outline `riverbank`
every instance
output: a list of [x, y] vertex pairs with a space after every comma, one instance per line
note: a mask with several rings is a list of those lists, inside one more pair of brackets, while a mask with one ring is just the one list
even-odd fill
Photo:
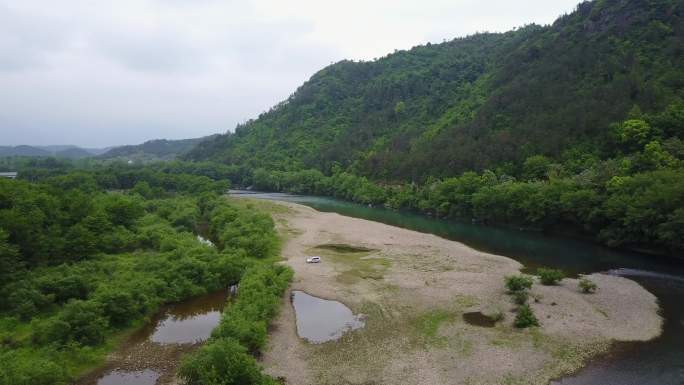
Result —
[[[287, 264], [295, 270], [295, 279], [290, 290], [301, 290], [319, 297], [341, 301], [357, 313], [366, 314], [366, 327], [348, 334], [338, 341], [315, 345], [306, 343], [297, 336], [293, 309], [287, 299], [283, 299], [283, 311], [272, 329], [270, 344], [262, 361], [270, 375], [285, 377], [290, 384], [362, 384], [366, 383], [395, 384], [524, 384], [545, 384], [550, 379], [577, 369], [589, 358], [607, 349], [612, 341], [648, 340], [659, 334], [662, 321], [659, 316], [656, 298], [631, 280], [596, 274], [591, 277], [601, 287], [597, 294], [585, 295], [578, 293], [576, 280], [566, 279], [561, 286], [548, 287], [536, 284], [531, 293], [540, 301], [530, 304], [543, 324], [540, 328], [522, 331], [512, 328], [513, 306], [503, 288], [503, 276], [517, 273], [522, 266], [509, 258], [479, 252], [461, 244], [430, 235], [330, 213], [321, 213], [307, 207], [289, 203], [263, 202], [259, 205], [269, 206], [285, 240], [283, 252]], [[463, 321], [462, 313], [477, 311], [492, 314], [500, 311], [506, 318], [493, 328], [474, 326]], [[323, 263], [312, 265], [304, 263], [304, 255], [322, 255]]]

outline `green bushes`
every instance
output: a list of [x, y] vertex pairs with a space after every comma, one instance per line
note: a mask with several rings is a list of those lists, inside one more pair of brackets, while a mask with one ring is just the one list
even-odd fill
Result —
[[237, 341], [231, 338], [223, 338], [208, 343], [190, 357], [184, 361], [179, 371], [180, 377], [184, 379], [187, 385], [255, 385], [276, 383], [267, 376], [261, 373], [261, 369], [254, 357], [248, 354], [246, 348]]
[[518, 308], [516, 317], [514, 321], [515, 327], [520, 328], [525, 328], [535, 326], [539, 326], [539, 322], [529, 305], [525, 304]]
[[531, 277], [522, 275], [518, 275], [516, 276], [509, 276], [505, 277], [505, 286], [511, 294], [512, 293], [529, 290], [532, 286], [534, 282]]
[[518, 290], [520, 291], [515, 291], [511, 293], [514, 302], [519, 305], [523, 305], [526, 304], [529, 298], [529, 294], [527, 290]]
[[543, 285], [554, 285], [558, 284], [561, 280], [565, 278], [565, 275], [563, 271], [558, 269], [540, 268], [537, 271], [537, 275], [539, 276], [540, 280]]
[[108, 319], [108, 324], [117, 327], [121, 327], [129, 325], [132, 320], [136, 319], [143, 313], [140, 311], [145, 309], [145, 305], [137, 304], [131, 292], [127, 290], [123, 290], [110, 286], [101, 286], [98, 290], [94, 297], [94, 301], [102, 306], [103, 313]]
[[265, 345], [268, 324], [276, 315], [280, 305], [282, 295], [292, 277], [292, 271], [284, 266], [261, 263], [246, 271], [241, 281], [237, 300], [229, 304], [223, 314], [219, 326], [213, 331], [211, 339], [197, 352], [186, 358], [182, 363], [179, 374], [189, 385], [230, 385], [253, 384], [275, 384], [273, 380], [261, 372], [252, 355], [257, 353]]
[[211, 219], [209, 229], [219, 248], [226, 250], [244, 250], [249, 256], [257, 258], [264, 258], [272, 256], [278, 250], [279, 244], [277, 236], [273, 230], [274, 224], [270, 216], [256, 211], [247, 207], [242, 207], [223, 205], [217, 205], [211, 209], [210, 214]]
[[581, 277], [578, 283], [578, 286], [581, 291], [586, 294], [595, 293], [598, 288], [597, 284], [585, 277]]
[[[105, 352], [106, 342], [113, 334], [150, 315], [163, 304], [212, 291], [240, 281], [246, 271], [251, 271], [242, 281], [244, 304], [230, 308], [234, 316], [227, 318], [219, 332], [239, 344], [246, 353], [239, 365], [244, 366], [255, 360], [248, 354], [261, 348], [265, 342], [268, 321], [276, 312], [280, 296], [289, 279], [289, 272], [278, 268], [256, 267], [259, 258], [265, 266], [278, 252], [278, 243], [271, 218], [247, 208], [236, 207], [208, 190], [197, 196], [165, 195], [162, 199], [155, 198], [158, 187], [150, 182], [152, 192], [141, 182], [135, 192], [105, 192], [93, 187], [92, 178], [55, 178], [54, 185], [0, 180], [0, 265], [13, 267], [0, 272], [0, 384], [52, 385], [69, 383], [85, 366], [99, 364]], [[209, 221], [212, 232], [209, 236], [219, 247], [213, 247], [200, 243], [192, 232], [200, 221]], [[193, 184], [165, 177], [169, 185], [190, 189]], [[231, 324], [227, 319], [240, 321], [239, 325]]]
[[533, 280], [531, 277], [523, 275], [519, 275], [515, 276], [509, 276], [505, 277], [505, 286], [512, 297], [514, 302], [518, 305], [516, 317], [514, 321], [514, 326], [518, 328], [525, 328], [533, 326], [539, 326], [539, 322], [527, 302], [529, 297], [529, 291], [533, 285]]
[[0, 350], [0, 384], [7, 385], [67, 385], [71, 383], [68, 369], [56, 362], [51, 358], [58, 354], [53, 348], [47, 348], [36, 350], [20, 349], [10, 350]]

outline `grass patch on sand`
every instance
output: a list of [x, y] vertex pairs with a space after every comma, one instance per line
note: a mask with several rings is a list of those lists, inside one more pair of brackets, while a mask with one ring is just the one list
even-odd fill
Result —
[[427, 349], [432, 348], [443, 348], [447, 347], [463, 354], [468, 355], [472, 349], [472, 343], [460, 332], [450, 332], [448, 336], [440, 335], [440, 328], [447, 327], [462, 322], [462, 315], [464, 310], [477, 304], [475, 298], [463, 295], [455, 298], [453, 305], [448, 308], [442, 308], [429, 310], [410, 320], [413, 343], [416, 347]]
[[[436, 309], [425, 312], [417, 316], [406, 312], [406, 308], [401, 307], [395, 308], [387, 307], [375, 302], [365, 302], [353, 311], [366, 315], [366, 327], [346, 333], [338, 340], [325, 343], [308, 345], [307, 360], [314, 372], [315, 384], [368, 384], [360, 378], [381, 378], [388, 362], [405, 355], [408, 359], [416, 352], [435, 349], [448, 349], [458, 357], [465, 357], [471, 353], [473, 344], [465, 333], [450, 333], [446, 337], [439, 334], [443, 327], [450, 327], [461, 322], [461, 310], [456, 302], [448, 309]], [[353, 378], [353, 373], [359, 373], [360, 379]]]
[[444, 323], [450, 323], [457, 319], [457, 315], [456, 312], [439, 309], [435, 310], [423, 314], [415, 319], [413, 323], [417, 333], [423, 339], [426, 344], [431, 345], [437, 344], [441, 340], [438, 337], [438, 333], [440, 326]]
[[466, 339], [462, 332], [451, 333], [447, 336], [440, 333], [440, 329], [450, 326], [461, 319], [461, 313], [453, 310], [436, 309], [427, 312], [412, 320], [413, 336], [413, 344], [415, 348], [420, 348], [428, 350], [432, 348], [448, 348], [452, 351], [468, 356], [472, 350], [472, 342]]
[[334, 244], [326, 244], [317, 246], [306, 251], [312, 255], [321, 255], [326, 260], [332, 261], [335, 265], [338, 272], [336, 278], [340, 283], [349, 284], [353, 284], [365, 279], [382, 280], [385, 272], [391, 265], [390, 259], [374, 254], [375, 250], [350, 245]]
[[293, 210], [289, 207], [283, 204], [268, 200], [264, 199], [243, 198], [237, 197], [227, 197], [228, 200], [233, 204], [239, 207], [257, 210], [265, 213], [272, 214], [292, 214]]
[[332, 243], [328, 244], [324, 244], [315, 247], [318, 249], [329, 250], [338, 253], [360, 253], [376, 251], [375, 249], [368, 248], [360, 246], [356, 246], [344, 244], [335, 244]]
[[309, 354], [307, 359], [314, 370], [315, 384], [340, 384], [347, 383], [344, 379], [348, 374], [356, 371], [368, 377], [382, 378], [382, 374], [389, 357], [399, 351], [405, 351], [408, 347], [405, 331], [408, 329], [405, 320], [393, 315], [393, 311], [373, 302], [364, 302], [354, 311], [365, 315], [366, 323], [364, 327], [347, 333], [337, 340], [321, 344], [312, 344], [308, 345]]

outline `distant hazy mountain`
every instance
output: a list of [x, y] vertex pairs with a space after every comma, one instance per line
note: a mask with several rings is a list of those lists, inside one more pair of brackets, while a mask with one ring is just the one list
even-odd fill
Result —
[[77, 159], [91, 157], [95, 155], [87, 150], [79, 147], [73, 147], [54, 152], [54, 156], [61, 158]]
[[115, 147], [116, 146], [108, 146], [110, 147], [100, 148], [82, 148], [91, 154], [94, 155], [100, 155], [105, 153]]
[[83, 148], [72, 145], [55, 145], [39, 146], [19, 145], [17, 146], [0, 146], [0, 157], [14, 156], [37, 157], [48, 157], [52, 156], [62, 158], [77, 159], [95, 156], [104, 153], [112, 147], [109, 147], [100, 149], [96, 148]]
[[46, 150], [42, 149], [38, 147], [23, 145], [17, 146], [0, 146], [0, 156], [4, 157], [7, 156], [30, 156], [37, 157], [46, 156], [50, 156], [53, 154]]
[[214, 135], [201, 138], [177, 140], [169, 140], [163, 139], [151, 140], [138, 145], [113, 146], [104, 148], [85, 148], [73, 145], [57, 145], [35, 146], [24, 145], [12, 146], [0, 146], [0, 157], [16, 156], [35, 157], [54, 157], [72, 159], [79, 159], [91, 157], [97, 157], [100, 159], [119, 159], [146, 161], [157, 160], [166, 160], [173, 159], [180, 155], [188, 152], [198, 143], [207, 139], [213, 139]]
[[190, 151], [199, 143], [206, 140], [212, 139], [217, 135], [191, 139], [173, 140], [159, 139], [147, 141], [138, 145], [130, 145], [115, 147], [97, 157], [101, 159], [122, 159], [143, 161], [158, 160], [168, 160], [173, 159]]

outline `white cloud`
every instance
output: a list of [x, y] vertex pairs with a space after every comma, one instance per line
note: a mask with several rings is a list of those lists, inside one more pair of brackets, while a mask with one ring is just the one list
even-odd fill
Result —
[[289, 95], [299, 85], [323, 66], [345, 58], [367, 60], [430, 41], [436, 42], [481, 31], [504, 31], [530, 22], [551, 23], [558, 15], [573, 10], [576, 0], [478, 1], [474, 0], [374, 1], [349, 0], [344, 2], [305, 0], [282, 1], [272, 0], [121, 0], [113, 1], [61, 0], [0, 0], [0, 145], [71, 143], [92, 146], [135, 143], [154, 138], [188, 138], [232, 129], [237, 123], [253, 117]]

